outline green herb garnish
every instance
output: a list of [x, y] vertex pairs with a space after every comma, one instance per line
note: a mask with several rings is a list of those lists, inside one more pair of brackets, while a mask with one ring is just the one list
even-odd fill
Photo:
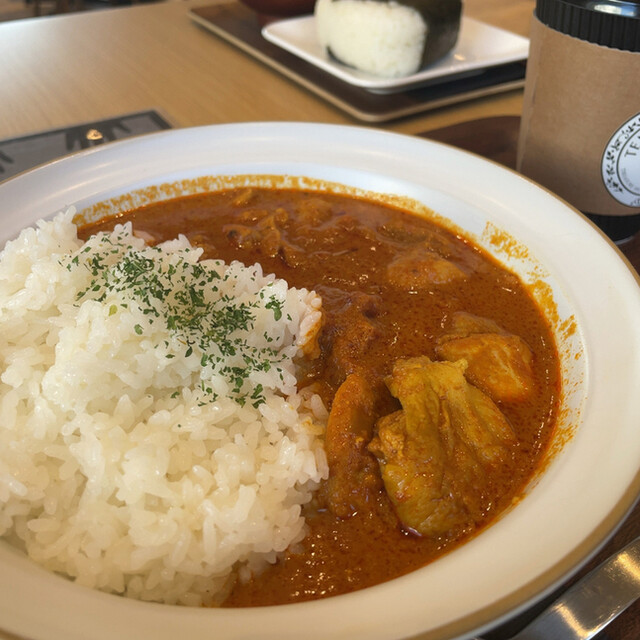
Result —
[[[222, 375], [229, 384], [233, 398], [242, 405], [248, 400], [256, 407], [265, 400], [262, 384], [246, 391], [245, 382], [253, 371], [268, 371], [282, 360], [276, 348], [258, 348], [249, 344], [247, 338], [254, 327], [256, 309], [260, 306], [272, 310], [275, 322], [283, 317], [283, 302], [261, 290], [260, 301], [243, 302], [220, 293], [219, 285], [228, 279], [213, 266], [186, 259], [189, 250], [168, 254], [158, 247], [149, 247], [139, 250], [132, 246], [124, 235], [114, 238], [102, 233], [67, 262], [67, 269], [82, 268], [90, 271], [89, 285], [77, 294], [77, 302], [91, 299], [108, 304], [108, 316], [116, 315], [118, 309], [136, 305], [150, 325], [163, 321], [168, 331], [184, 348], [183, 357], [189, 357], [197, 350], [202, 368], [200, 389], [213, 402], [218, 396], [205, 380], [213, 375]], [[145, 323], [138, 323], [133, 327], [137, 335], [144, 335]], [[175, 354], [168, 352], [166, 358], [174, 358]], [[170, 346], [165, 339], [165, 352]], [[273, 340], [265, 334], [268, 343]]]

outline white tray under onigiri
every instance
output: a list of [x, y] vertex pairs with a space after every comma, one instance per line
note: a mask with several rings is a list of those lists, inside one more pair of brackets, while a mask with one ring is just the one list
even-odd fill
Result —
[[392, 93], [427, 84], [448, 80], [454, 76], [481, 72], [490, 67], [527, 60], [530, 42], [527, 38], [467, 17], [462, 17], [458, 41], [454, 49], [443, 58], [411, 75], [400, 78], [382, 78], [351, 68], [332, 59], [317, 40], [315, 19], [312, 15], [269, 23], [261, 31], [265, 39], [299, 57], [349, 84], [379, 93]]

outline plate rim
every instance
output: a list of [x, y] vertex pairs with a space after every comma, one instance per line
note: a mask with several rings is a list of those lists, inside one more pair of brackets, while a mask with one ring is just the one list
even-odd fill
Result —
[[[0, 196], [9, 194], [9, 198], [0, 198], [0, 216], [5, 216], [7, 206], [18, 206], [25, 201], [25, 186], [37, 184], [48, 175], [61, 182], [70, 171], [81, 170], [75, 177], [84, 179], [67, 189], [62, 188], [55, 198], [40, 197], [32, 206], [47, 206], [63, 197], [92, 189], [122, 174], [122, 169], [114, 166], [123, 154], [154, 153], [162, 146], [165, 154], [171, 150], [172, 143], [195, 144], [201, 138], [246, 144], [249, 139], [266, 148], [285, 137], [289, 146], [304, 138], [311, 138], [316, 146], [311, 164], [319, 162], [323, 155], [317, 147], [331, 135], [336, 139], [336, 150], [332, 150], [330, 157], [339, 159], [341, 150], [349, 151], [342, 167], [338, 164], [338, 171], [347, 169], [354, 158], [366, 158], [363, 149], [378, 151], [378, 167], [395, 154], [404, 155], [409, 150], [421, 151], [421, 160], [446, 158], [445, 165], [456, 162], [462, 175], [471, 178], [471, 170], [477, 170], [484, 175], [498, 175], [510, 183], [516, 182], [529, 195], [539, 202], [547, 203], [563, 216], [575, 215], [575, 210], [536, 185], [517, 174], [479, 157], [443, 144], [400, 134], [351, 126], [302, 123], [244, 123], [171, 130], [129, 139], [81, 152], [20, 175], [0, 185]], [[425, 637], [442, 638], [470, 632], [495, 621], [495, 614], [514, 604], [513, 599], [523, 596], [522, 591], [542, 597], [571, 569], [576, 569], [576, 555], [586, 562], [614, 531], [621, 518], [632, 506], [640, 491], [640, 470], [636, 469], [626, 488], [593, 530], [579, 545], [547, 567], [542, 574], [522, 585], [518, 596], [514, 593], [480, 610], [461, 617], [451, 623], [430, 629]], [[325, 616], [324, 611], [339, 599], [343, 615], [355, 603], [388, 590], [388, 584], [325, 601], [271, 608], [260, 613], [260, 629], [273, 630], [274, 616], [283, 615], [294, 624], [313, 612], [314, 618]], [[619, 251], [580, 216], [575, 216], [570, 225], [572, 233], [596, 246], [598, 255], [619, 275], [627, 271], [626, 278], [638, 285], [638, 279], [619, 258]], [[153, 612], [155, 637], [162, 638], [171, 621], [166, 618], [189, 619], [202, 632], [205, 622], [209, 631], [211, 623], [201, 619], [211, 617], [212, 611], [195, 613], [161, 605], [143, 606], [139, 603], [118, 599], [119, 604], [127, 611], [142, 609]], [[87, 611], [100, 611], [103, 607], [110, 610], [115, 596], [91, 592], [81, 594]], [[71, 588], [77, 596], [80, 588], [64, 581], [64, 589], [58, 577], [47, 575], [42, 582], [56, 585], [66, 593]], [[227, 624], [232, 615], [228, 610], [215, 611], [214, 616]], [[65, 620], [60, 611], [49, 611], [50, 619], [64, 625]], [[369, 627], [366, 638], [385, 637], [381, 629]], [[38, 628], [30, 637], [44, 639], [47, 629]], [[411, 584], [417, 579], [415, 572], [398, 580]], [[547, 231], [542, 228], [536, 246], [543, 246]], [[542, 217], [554, 230], [559, 225], [546, 215]], [[638, 310], [640, 303], [640, 294], [636, 291], [633, 303]], [[496, 187], [490, 187], [484, 207], [490, 200]], [[357, 637], [347, 627], [342, 637]], [[0, 602], [0, 611], [7, 612], [4, 597]], [[463, 189], [456, 197], [468, 198], [469, 194]], [[21, 628], [7, 628], [10, 632], [21, 633]], [[590, 382], [595, 397], [598, 389]], [[312, 166], [299, 163], [297, 169]], [[345, 620], [339, 619], [341, 629]], [[388, 144], [395, 148], [390, 152]], [[6, 626], [4, 614], [2, 625]]]

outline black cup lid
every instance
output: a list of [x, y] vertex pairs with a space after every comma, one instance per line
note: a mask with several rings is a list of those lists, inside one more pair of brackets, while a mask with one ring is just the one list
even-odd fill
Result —
[[634, 52], [640, 51], [640, 2], [633, 2], [626, 0], [537, 0], [535, 13], [538, 19], [552, 29], [596, 44]]

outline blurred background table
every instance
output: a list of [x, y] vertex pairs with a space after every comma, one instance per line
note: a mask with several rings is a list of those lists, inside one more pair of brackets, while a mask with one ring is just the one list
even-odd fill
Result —
[[[355, 124], [359, 123], [288, 79], [193, 23], [188, 16], [188, 8], [214, 4], [216, 0], [171, 0], [166, 2], [111, 8], [0, 23], [0, 140], [32, 132], [154, 108], [166, 115], [176, 127], [240, 121], [306, 121]], [[497, 114], [519, 114], [522, 102], [521, 91], [514, 91], [453, 106], [423, 115], [385, 124], [384, 128], [405, 133], [413, 133], [475, 118]], [[466, 0], [465, 14], [527, 36], [534, 4], [534, 0]]]
[[[192, 22], [187, 13], [190, 8], [212, 4], [215, 0], [172, 0], [163, 2], [80, 12], [0, 23], [0, 140], [151, 109], [157, 110], [176, 127], [247, 121], [306, 121], [362, 125], [343, 112]], [[415, 116], [374, 126], [407, 134], [420, 134], [466, 148], [513, 167], [518, 121], [522, 106], [522, 90], [516, 90], [449, 106]], [[535, 0], [465, 0], [465, 14], [527, 37]], [[640, 636], [640, 606], [637, 602], [599, 637], [614, 640], [637, 640]], [[640, 533], [640, 512], [637, 508], [590, 566]], [[640, 270], [640, 241], [638, 237], [621, 247], [636, 268]], [[493, 636], [504, 637], [508, 630], [498, 630]]]

